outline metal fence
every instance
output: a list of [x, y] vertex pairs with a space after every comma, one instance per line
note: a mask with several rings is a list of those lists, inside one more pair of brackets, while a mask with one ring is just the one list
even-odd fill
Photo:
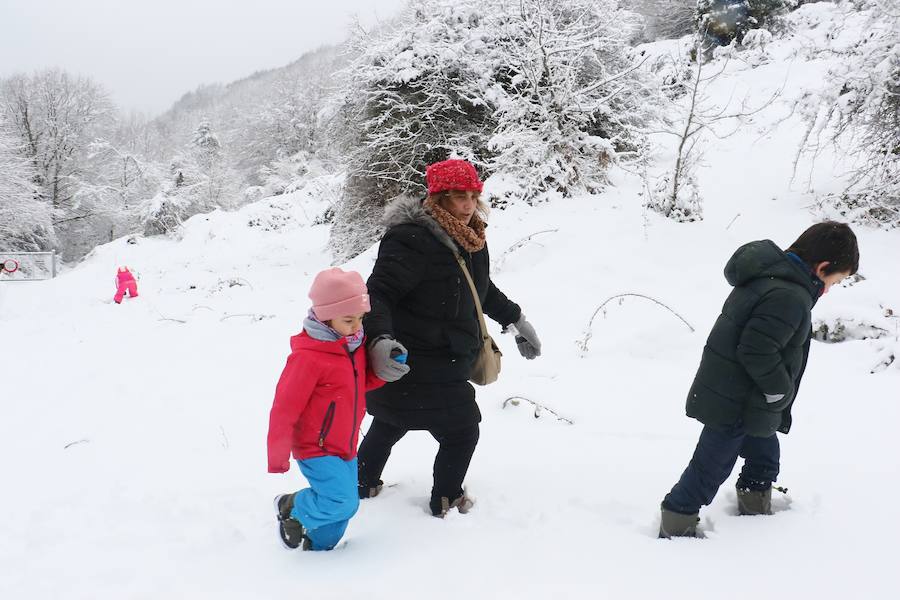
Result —
[[46, 280], [55, 277], [57, 273], [57, 260], [55, 252], [6, 252], [0, 251], [0, 281], [27, 281]]

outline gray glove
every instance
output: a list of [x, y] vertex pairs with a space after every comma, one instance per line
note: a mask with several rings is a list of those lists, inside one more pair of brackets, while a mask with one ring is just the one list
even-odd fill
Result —
[[407, 354], [406, 348], [396, 340], [388, 336], [384, 336], [375, 340], [368, 350], [368, 356], [372, 369], [377, 377], [386, 382], [395, 382], [409, 372], [410, 367], [405, 364], [394, 359], [399, 354]]
[[520, 318], [515, 324], [515, 328], [518, 332], [515, 338], [520, 354], [524, 357], [529, 360], [541, 355], [541, 343], [533, 327], [526, 319], [524, 314], [521, 314]]

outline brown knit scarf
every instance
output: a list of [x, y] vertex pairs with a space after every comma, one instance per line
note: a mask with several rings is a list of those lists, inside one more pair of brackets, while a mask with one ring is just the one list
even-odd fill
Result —
[[448, 234], [467, 252], [477, 252], [484, 248], [486, 242], [485, 229], [486, 225], [478, 214], [473, 215], [468, 225], [464, 224], [443, 208], [432, 198], [427, 198], [422, 206]]

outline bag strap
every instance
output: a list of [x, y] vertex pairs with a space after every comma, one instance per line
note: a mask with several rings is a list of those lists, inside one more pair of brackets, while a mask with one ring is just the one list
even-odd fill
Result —
[[474, 282], [466, 265], [465, 261], [459, 253], [455, 252], [455, 257], [465, 276], [468, 282], [479, 317], [482, 339], [487, 339], [488, 335], [482, 307]]

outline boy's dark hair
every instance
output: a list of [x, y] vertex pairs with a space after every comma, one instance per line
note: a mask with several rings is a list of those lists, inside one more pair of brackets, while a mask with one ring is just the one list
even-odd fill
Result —
[[823, 261], [829, 263], [824, 270], [825, 276], [835, 273], [848, 272], [852, 275], [858, 271], [859, 261], [859, 252], [856, 236], [847, 224], [833, 221], [825, 221], [809, 227], [786, 251], [797, 255], [812, 268]]

